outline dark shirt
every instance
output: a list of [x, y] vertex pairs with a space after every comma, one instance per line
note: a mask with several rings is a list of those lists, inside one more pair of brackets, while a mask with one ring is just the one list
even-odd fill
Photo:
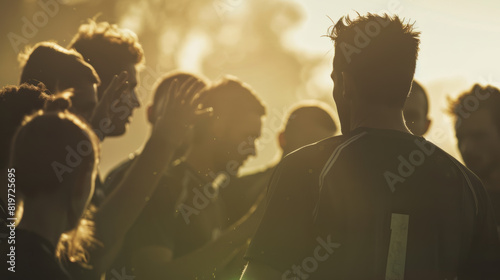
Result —
[[61, 266], [55, 257], [55, 251], [52, 245], [46, 240], [33, 232], [20, 229], [16, 229], [15, 245], [4, 243], [0, 244], [2, 254], [1, 254], [0, 258], [3, 264], [6, 264], [9, 259], [7, 259], [7, 253], [10, 252], [10, 246], [15, 246], [15, 272], [12, 272], [6, 269], [11, 266], [7, 263], [7, 267], [2, 267], [0, 274], [1, 279], [17, 280], [38, 279], [65, 280], [72, 279], [67, 272], [63, 270]]
[[274, 166], [272, 166], [263, 170], [231, 180], [227, 187], [221, 189], [220, 196], [223, 200], [227, 210], [227, 218], [229, 224], [233, 224], [242, 218], [250, 209], [254, 204], [258, 202], [261, 196], [265, 195], [270, 178], [274, 170]]
[[423, 138], [396, 131], [360, 128], [345, 136], [334, 137], [303, 148], [287, 156], [279, 165], [271, 180], [270, 195], [265, 215], [246, 255], [247, 260], [266, 264], [283, 273], [283, 279], [303, 278], [313, 279], [404, 279], [493, 279], [500, 279], [498, 272], [500, 248], [491, 206], [481, 183], [475, 175], [449, 155]]
[[107, 196], [108, 193], [105, 192], [105, 188], [99, 173], [97, 173], [95, 180], [93, 198], [92, 196], [91, 202], [94, 206], [99, 207], [103, 202]]
[[496, 191], [495, 192], [491, 191], [489, 192], [488, 193], [494, 210], [495, 216], [495, 217], [497, 221], [497, 225], [499, 225], [500, 227], [500, 192]]
[[[213, 181], [202, 177], [193, 170], [185, 163], [177, 163], [161, 179], [157, 188], [139, 217], [127, 234], [121, 253], [113, 268], [124, 268], [132, 274], [134, 269], [131, 260], [137, 250], [142, 247], [155, 246], [167, 248], [172, 251], [174, 259], [190, 253], [211, 241], [215, 240], [227, 225], [225, 219], [225, 208], [223, 202], [218, 196], [218, 190]], [[105, 184], [107, 190], [113, 189], [113, 185], [120, 181], [128, 167], [120, 166], [109, 175]], [[130, 161], [123, 164], [130, 166]]]

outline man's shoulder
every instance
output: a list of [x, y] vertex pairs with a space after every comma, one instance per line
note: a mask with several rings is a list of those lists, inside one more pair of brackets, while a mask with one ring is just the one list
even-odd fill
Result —
[[282, 162], [286, 165], [291, 165], [295, 164], [302, 165], [306, 163], [317, 163], [327, 159], [336, 148], [346, 140], [346, 137], [342, 135], [328, 138], [315, 143], [304, 146], [296, 150], [285, 156]]
[[301, 196], [302, 194], [311, 192], [316, 193], [318, 184], [319, 176], [326, 162], [336, 148], [345, 140], [345, 136], [335, 136], [303, 147], [285, 156], [278, 165], [271, 179], [269, 190], [272, 194], [276, 191], [282, 195], [296, 195]]

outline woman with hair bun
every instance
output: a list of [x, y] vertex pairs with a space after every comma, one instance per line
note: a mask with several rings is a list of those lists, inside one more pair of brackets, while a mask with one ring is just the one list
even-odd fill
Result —
[[[17, 210], [23, 211], [22, 218], [15, 230], [15, 244], [0, 243], [3, 252], [15, 251], [15, 257], [5, 260], [10, 269], [2, 270], [0, 279], [72, 279], [64, 269], [60, 260], [66, 258], [63, 254], [67, 253], [84, 259], [85, 253], [82, 249], [92, 243], [91, 232], [88, 226], [90, 222], [82, 217], [94, 190], [94, 184], [99, 153], [99, 140], [88, 124], [67, 110], [71, 104], [64, 96], [48, 102], [45, 108], [26, 118], [15, 134], [12, 144], [8, 173], [15, 191], [16, 199], [22, 201]], [[7, 255], [2, 253], [2, 259]]]

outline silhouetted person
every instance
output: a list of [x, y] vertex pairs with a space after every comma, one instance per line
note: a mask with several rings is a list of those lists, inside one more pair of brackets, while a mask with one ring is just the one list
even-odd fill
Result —
[[[70, 236], [78, 226], [93, 190], [99, 151], [99, 140], [89, 126], [77, 116], [63, 109], [68, 107], [70, 101], [60, 99], [56, 103], [49, 106], [46, 111], [39, 111], [25, 120], [14, 136], [10, 158], [9, 171], [15, 177], [15, 198], [23, 201], [22, 218], [15, 232], [15, 244], [2, 243], [2, 263], [6, 264], [6, 253], [13, 250], [15, 254], [15, 263], [9, 265], [16, 272], [2, 268], [1, 274], [3, 279], [72, 279], [62, 267], [60, 261], [61, 255], [70, 250], [75, 250], [83, 254], [79, 243], [90, 240], [75, 240]], [[61, 168], [71, 168], [72, 172], [61, 175], [55, 170]], [[74, 151], [74, 157], [68, 161], [68, 150]], [[61, 240], [65, 246], [57, 248]]]
[[40, 109], [42, 109], [46, 101], [50, 99], [49, 95], [46, 94], [43, 84], [39, 84], [38, 86], [27, 84], [22, 84], [19, 86], [5, 86], [0, 92], [0, 169], [6, 168], [10, 151], [10, 147], [12, 139], [16, 130], [21, 124], [23, 119], [28, 115]]
[[414, 75], [419, 42], [419, 33], [415, 32], [412, 25], [403, 23], [397, 16], [381, 16], [369, 14], [355, 19], [341, 18], [331, 30], [330, 36], [335, 42], [332, 77], [334, 84], [333, 96], [335, 100], [343, 134], [305, 147], [285, 157], [277, 168], [271, 180], [270, 195], [265, 214], [247, 252], [248, 265], [241, 279], [498, 279], [500, 246], [491, 209], [484, 189], [479, 179], [455, 159], [421, 137], [412, 135], [405, 125], [403, 109]]
[[[192, 108], [193, 111], [197, 110], [196, 105], [200, 99], [193, 94], [197, 94], [209, 84], [203, 77], [196, 76], [186, 72], [171, 71], [158, 80], [154, 87], [153, 103], [147, 107], [147, 120], [152, 126], [153, 130], [159, 130], [163, 128], [157, 124], [158, 115], [160, 116], [166, 102], [177, 95], [187, 97], [191, 95], [194, 106]], [[142, 152], [138, 152], [134, 157], [129, 159], [115, 168], [108, 174], [105, 184], [105, 190], [108, 195], [115, 189], [131, 166], [138, 158]], [[163, 155], [158, 155], [159, 159], [164, 161], [166, 166], [171, 166], [173, 161], [178, 160], [186, 155], [188, 149], [191, 144], [189, 139], [190, 135], [186, 135], [186, 139], [182, 139], [182, 143], [179, 144], [176, 153], [166, 157], [160, 157]], [[125, 266], [128, 260], [130, 251], [137, 241], [128, 237], [124, 242], [124, 246], [118, 258], [112, 266], [112, 268], [117, 268]], [[179, 122], [182, 120], [172, 118], [168, 121], [175, 122]], [[154, 141], [155, 134], [151, 134], [149, 141]], [[111, 279], [114, 277], [113, 273], [108, 273], [107, 277]], [[164, 141], [166, 145], [171, 145], [168, 141]], [[134, 274], [129, 269], [127, 273]], [[171, 107], [170, 110], [176, 110]], [[175, 199], [173, 196], [169, 198]]]
[[[42, 109], [46, 101], [49, 100], [49, 96], [45, 94], [43, 84], [40, 84], [39, 87], [27, 84], [23, 84], [19, 86], [7, 86], [1, 89], [0, 94], [0, 171], [2, 175], [0, 175], [4, 182], [7, 182], [7, 171], [9, 155], [11, 151], [11, 145], [12, 139], [17, 129], [21, 124], [24, 118], [35, 111]], [[7, 242], [8, 233], [6, 228], [8, 215], [7, 210], [8, 192], [3, 190], [0, 194], [0, 236], [1, 240], [0, 243]]]
[[[54, 43], [43, 42], [37, 44], [31, 51], [25, 54], [21, 82], [37, 83], [42, 82], [48, 86], [48, 93], [55, 94], [67, 90], [72, 91], [72, 98], [73, 104], [70, 110], [86, 119], [101, 140], [118, 125], [113, 124], [111, 113], [123, 113], [126, 108], [115, 101], [123, 95], [130, 96], [130, 85], [135, 85], [125, 72], [113, 77], [101, 94], [98, 101], [96, 91], [100, 81], [95, 71], [91, 65], [85, 62], [80, 54], [74, 50], [68, 50]], [[73, 276], [84, 279], [98, 278], [100, 273], [104, 272], [112, 261], [115, 253], [119, 248], [124, 235], [145, 204], [144, 198], [153, 190], [148, 188], [140, 189], [136, 188], [137, 177], [132, 173], [121, 187], [116, 189], [122, 190], [106, 200], [106, 206], [102, 205], [105, 199], [102, 193], [101, 182], [97, 175], [95, 185], [96, 192], [92, 200], [93, 204], [99, 206], [94, 216], [96, 231], [96, 237], [102, 245], [90, 248], [88, 253], [92, 262], [91, 266], [83, 268], [78, 261], [64, 261]], [[163, 162], [152, 160], [154, 153], [146, 153], [145, 163], [134, 169], [163, 169]], [[158, 145], [152, 145], [159, 153], [166, 151], [175, 151], [176, 147], [158, 147]], [[154, 182], [157, 178], [153, 174], [147, 177], [146, 181]], [[65, 169], [60, 169], [61, 174], [71, 172]], [[128, 217], [117, 217], [118, 213]]]
[[[132, 164], [114, 190], [105, 196], [100, 179], [96, 179], [96, 191], [92, 202], [98, 206], [93, 217], [95, 225], [95, 237], [100, 244], [88, 250], [91, 269], [81, 267], [70, 259], [67, 263], [72, 275], [80, 279], [97, 279], [101, 274], [109, 269], [120, 249], [125, 236], [148, 201], [155, 189], [161, 174], [170, 166], [167, 159], [174, 156], [186, 135], [196, 113], [185, 96], [180, 95], [165, 102], [157, 121], [157, 125], [142, 152]], [[140, 106], [135, 91], [137, 84], [137, 74], [144, 62], [143, 50], [134, 33], [105, 22], [97, 23], [91, 21], [87, 24], [83, 24], [68, 47], [76, 49], [94, 67], [102, 81], [98, 89], [98, 103], [92, 117], [92, 124], [101, 140], [108, 136], [122, 135], [125, 131], [133, 110]], [[116, 268], [119, 274], [122, 268]]]
[[[123, 135], [126, 131], [126, 125], [130, 122], [133, 111], [141, 105], [136, 94], [136, 88], [138, 84], [138, 71], [144, 66], [144, 53], [142, 47], [138, 41], [136, 34], [129, 30], [119, 28], [117, 25], [106, 22], [95, 22], [89, 19], [89, 23], [80, 25], [78, 32], [69, 44], [68, 48], [74, 49], [81, 54], [88, 63], [92, 65], [101, 79], [101, 83], [98, 88], [98, 97], [99, 101], [106, 103], [107, 113], [102, 116], [111, 119], [112, 129], [104, 130], [104, 136], [118, 136]], [[103, 100], [106, 96], [106, 92], [112, 83], [117, 83], [119, 87], [124, 87], [117, 95], [110, 96], [109, 100]]]
[[429, 103], [427, 94], [423, 87], [416, 81], [414, 79], [410, 93], [405, 103], [403, 112], [405, 121], [408, 128], [413, 134], [418, 136], [422, 136], [428, 131], [431, 121], [428, 116], [429, 108]]
[[190, 129], [197, 117], [207, 112], [198, 109], [198, 93], [204, 84], [191, 80], [181, 84], [176, 82], [167, 89], [170, 93], [168, 98], [162, 99], [155, 112], [151, 116], [151, 121], [155, 123], [153, 130], [141, 153], [135, 158], [115, 181], [115, 185], [110, 189], [102, 203], [98, 207], [93, 216], [95, 227], [95, 238], [99, 241], [99, 245], [88, 249], [91, 270], [84, 266], [78, 267], [78, 263], [69, 266], [73, 276], [82, 279], [97, 279], [103, 273], [108, 270], [125, 277], [122, 273], [122, 267], [112, 267], [116, 257], [122, 248], [123, 241], [132, 226], [150, 200], [162, 175], [170, 169], [170, 164], [177, 154], [179, 150], [184, 148], [185, 139], [189, 137]]
[[[225, 217], [225, 210], [223, 202], [217, 195], [237, 173], [239, 168], [248, 157], [255, 154], [255, 141], [260, 135], [262, 117], [265, 113], [265, 109], [250, 87], [233, 78], [225, 78], [201, 92], [201, 103], [204, 108], [213, 108], [213, 116], [199, 119], [193, 127], [192, 143], [186, 156], [177, 162], [166, 172], [149, 202], [134, 226], [127, 235], [126, 248], [127, 269], [133, 271], [139, 279], [189, 279], [219, 276], [225, 265], [252, 235], [251, 229], [255, 227], [256, 219], [244, 219], [228, 227]], [[168, 93], [163, 90], [161, 85], [172, 83], [175, 75], [164, 77], [155, 94], [155, 102], [161, 102], [161, 98], [168, 98]], [[148, 114], [154, 113], [157, 104], [153, 104]]]
[[451, 103], [450, 111], [455, 118], [455, 129], [458, 147], [466, 166], [479, 176], [487, 190], [490, 196], [496, 214], [497, 222], [499, 222], [500, 216], [500, 110], [500, 93], [499, 89], [491, 86], [484, 87], [477, 84], [461, 95], [455, 101]]
[[46, 86], [48, 94], [55, 94], [72, 88], [73, 94], [71, 111], [90, 121], [97, 104], [97, 87], [100, 82], [98, 75], [90, 65], [84, 61], [81, 55], [74, 51], [66, 49], [52, 42], [40, 42], [27, 52], [21, 55], [21, 63], [22, 71], [20, 83], [28, 83], [36, 85], [41, 82]]
[[[289, 153], [301, 147], [321, 140], [332, 136], [337, 132], [337, 127], [326, 106], [318, 102], [310, 104], [303, 102], [291, 109], [283, 129], [278, 135], [278, 139], [279, 145], [282, 151], [282, 158]], [[275, 163], [261, 171], [246, 175], [231, 181], [228, 187], [221, 190], [221, 196], [224, 200], [227, 208], [228, 220], [233, 222], [237, 221], [247, 213], [252, 206], [265, 196], [270, 177], [275, 169], [276, 165]]]

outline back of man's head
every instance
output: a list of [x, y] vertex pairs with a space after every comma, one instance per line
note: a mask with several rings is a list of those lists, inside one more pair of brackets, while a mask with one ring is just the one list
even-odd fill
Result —
[[[226, 76], [205, 90], [202, 94], [202, 105], [206, 108], [213, 107], [213, 114], [210, 118], [209, 122], [223, 122], [226, 126], [228, 130], [235, 126], [246, 125], [241, 122], [243, 117], [245, 117], [251, 114], [262, 117], [266, 114], [266, 108], [250, 86], [231, 76]], [[195, 131], [204, 131], [206, 130], [202, 127], [206, 125], [195, 125]]]
[[9, 153], [12, 139], [17, 128], [21, 124], [24, 117], [42, 108], [49, 97], [45, 92], [43, 85], [36, 86], [27, 84], [23, 84], [19, 86], [8, 86], [3, 88], [0, 92], [0, 169], [7, 167]]
[[342, 17], [333, 27], [330, 31], [329, 37], [335, 41], [335, 48], [334, 71], [341, 72], [348, 72], [352, 77], [360, 97], [368, 103], [375, 105], [393, 106], [402, 108], [410, 88], [415, 70], [417, 55], [419, 47], [419, 33], [414, 31], [412, 24], [405, 24], [398, 16], [376, 15], [369, 13], [365, 16], [360, 16], [353, 20], [348, 17]]
[[280, 135], [280, 144], [283, 150], [284, 155], [303, 146], [319, 141], [325, 138], [333, 136], [337, 132], [337, 127], [326, 105], [319, 103], [303, 104], [296, 106], [291, 112], [287, 120], [284, 131]]
[[26, 83], [37, 84], [41, 81], [46, 87], [49, 94], [54, 94], [60, 91], [73, 87], [82, 80], [91, 83], [100, 84], [99, 77], [91, 65], [85, 62], [80, 54], [75, 51], [66, 49], [53, 42], [41, 42], [36, 44], [33, 48], [22, 54], [18, 57], [21, 63], [22, 71], [20, 83]]
[[[125, 29], [120, 29], [117, 25], [106, 22], [96, 22], [90, 19], [87, 24], [82, 24], [74, 37], [68, 47], [74, 49], [82, 55], [86, 61], [94, 67], [102, 81], [101, 87], [105, 89], [111, 81], [113, 76], [118, 74], [128, 68], [129, 65], [134, 65], [141, 68], [144, 63], [144, 55], [142, 47], [138, 41], [137, 35], [132, 31]], [[102, 95], [102, 89], [98, 92]]]

